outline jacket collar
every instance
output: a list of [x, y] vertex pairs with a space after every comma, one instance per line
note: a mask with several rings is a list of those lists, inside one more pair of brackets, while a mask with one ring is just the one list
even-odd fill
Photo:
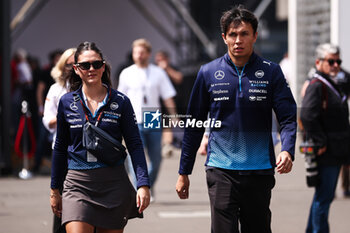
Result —
[[341, 92], [341, 91], [336, 84], [329, 75], [326, 74], [317, 70], [316, 71], [315, 73], [318, 75], [319, 75], [327, 80], [339, 94], [341, 96], [342, 96], [345, 94]]
[[321, 76], [326, 79], [326, 80], [332, 84], [332, 86], [333, 86], [339, 91], [336, 84], [335, 83], [328, 74], [326, 74], [320, 71], [316, 70], [316, 74], [317, 74]]
[[[73, 98], [74, 102], [78, 102], [77, 101], [81, 103], [83, 108], [84, 108], [89, 111], [90, 111], [88, 107], [86, 105], [84, 101], [84, 99], [82, 89], [82, 84], [77, 90], [73, 91]], [[104, 84], [102, 84], [106, 86], [107, 90], [107, 96], [106, 100], [104, 104], [98, 108], [94, 115], [90, 112], [93, 117], [95, 117], [104, 107], [105, 106], [111, 101], [111, 88], [108, 86]]]
[[[229, 55], [228, 52], [224, 55], [224, 60], [229, 64], [232, 66], [234, 66], [234, 64]], [[247, 63], [245, 64], [252, 64], [255, 60], [257, 58], [257, 54], [253, 51], [253, 52], [250, 57]]]

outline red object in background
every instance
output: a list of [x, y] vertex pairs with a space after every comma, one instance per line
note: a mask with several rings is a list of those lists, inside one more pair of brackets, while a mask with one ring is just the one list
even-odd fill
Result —
[[24, 115], [22, 115], [20, 119], [20, 121], [16, 136], [14, 148], [17, 155], [22, 158], [24, 157], [24, 155], [21, 148], [21, 139], [27, 135], [23, 135], [24, 127], [26, 126], [26, 122], [27, 124], [28, 133], [31, 144], [30, 145], [30, 150], [27, 154], [28, 159], [29, 158], [33, 157], [36, 149], [36, 142], [33, 127], [31, 118]]

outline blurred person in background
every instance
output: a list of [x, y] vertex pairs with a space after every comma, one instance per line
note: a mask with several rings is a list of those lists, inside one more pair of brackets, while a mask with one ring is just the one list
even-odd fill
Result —
[[155, 57], [155, 61], [156, 65], [163, 69], [165, 71], [175, 87], [181, 85], [183, 82], [183, 74], [172, 65], [171, 66], [170, 60], [170, 56], [168, 52], [164, 50], [160, 50], [156, 52]]
[[114, 76], [113, 87], [116, 89], [118, 89], [119, 82], [119, 78], [122, 71], [126, 68], [130, 66], [135, 63], [134, 62], [132, 56], [132, 51], [128, 51], [126, 54], [125, 59], [122, 63], [119, 64], [117, 68]]
[[290, 61], [288, 54], [288, 52], [286, 52], [283, 57], [281, 61], [279, 63], [280, 66], [287, 82], [290, 83], [290, 71], [291, 67], [289, 66], [291, 66]]
[[[348, 106], [349, 106], [350, 86], [350, 73], [341, 67], [340, 66], [340, 71], [338, 72], [336, 76], [332, 77], [332, 79], [340, 90], [347, 95], [348, 99]], [[341, 167], [341, 186], [343, 190], [343, 196], [346, 198], [350, 198], [350, 161], [349, 161]]]
[[[339, 90], [341, 92], [347, 96], [348, 100], [348, 107], [349, 105], [349, 98], [348, 98], [350, 94], [350, 73], [341, 67], [341, 64], [340, 63], [338, 68], [335, 64], [335, 68], [330, 70], [330, 72], [329, 76]], [[341, 169], [341, 185], [343, 190], [343, 194], [345, 198], [350, 197], [350, 169], [349, 165], [350, 161], [348, 163], [343, 165]], [[303, 85], [301, 89], [301, 97], [302, 99], [305, 95], [306, 90], [312, 79], [313, 79], [316, 72], [317, 71], [315, 67], [312, 67], [309, 71], [307, 77], [307, 78]], [[340, 55], [340, 48], [338, 46], [339, 53], [339, 57]], [[298, 125], [302, 128], [302, 123]]]
[[69, 84], [68, 80], [70, 73], [73, 69], [75, 48], [70, 48], [63, 52], [63, 53], [58, 61], [51, 71], [51, 76], [55, 82], [55, 83], [50, 86], [49, 90], [45, 99], [43, 118], [42, 117], [43, 124], [50, 133], [54, 134], [53, 139], [53, 146], [55, 140], [57, 128], [57, 118], [56, 118], [59, 101], [61, 97], [69, 91]]
[[[342, 92], [347, 94], [348, 98], [350, 95], [350, 73], [345, 70], [341, 67], [340, 70], [337, 75], [333, 79]], [[345, 198], [350, 198], [350, 160], [348, 163], [342, 166], [341, 171], [341, 185], [343, 190], [343, 194]], [[348, 107], [349, 105], [349, 97], [348, 99]]]
[[339, 174], [341, 166], [349, 161], [350, 151], [349, 146], [350, 134], [349, 118], [347, 99], [347, 95], [337, 86], [332, 77], [335, 77], [340, 70], [341, 61], [339, 47], [329, 43], [319, 45], [316, 49], [315, 72], [307, 87], [302, 103], [300, 118], [304, 128], [306, 140], [311, 140], [317, 146], [316, 159], [318, 171], [318, 180], [310, 210], [306, 233], [326, 233], [330, 232], [328, 220], [330, 206], [334, 198]]
[[[145, 128], [143, 125], [143, 111], [151, 109], [156, 109], [160, 110], [160, 98], [163, 102], [169, 114], [176, 115], [176, 107], [173, 99], [176, 94], [176, 92], [168, 76], [164, 70], [155, 65], [150, 63], [150, 60], [152, 48], [150, 42], [143, 38], [135, 40], [132, 44], [132, 55], [134, 64], [124, 69], [120, 75], [118, 90], [129, 97], [135, 111], [137, 121], [142, 141], [146, 149], [149, 160], [149, 175], [151, 188], [152, 202], [155, 194], [154, 185], [157, 179], [162, 159], [161, 148], [162, 133], [160, 129]], [[132, 168], [129, 159], [128, 165], [131, 176], [133, 176]]]
[[38, 133], [37, 148], [35, 154], [34, 164], [33, 171], [35, 173], [39, 173], [41, 168], [42, 162], [44, 156], [51, 157], [51, 148], [52, 138], [49, 132], [45, 127], [42, 122], [44, 107], [45, 99], [47, 95], [48, 91], [51, 86], [55, 82], [51, 74], [51, 69], [55, 66], [61, 55], [63, 52], [60, 48], [49, 53], [49, 64], [45, 67], [44, 67], [38, 83], [36, 91], [36, 98], [38, 109], [38, 115], [39, 119], [38, 128]]
[[57, 63], [61, 56], [63, 52], [60, 48], [49, 53], [49, 64], [44, 67], [42, 72], [41, 77], [38, 82], [37, 93], [36, 91], [37, 98], [39, 115], [43, 116], [45, 98], [51, 85], [55, 83], [55, 82], [52, 76], [51, 77], [51, 72], [53, 68]]
[[[70, 87], [71, 91], [62, 96], [59, 102], [57, 117], [57, 134], [53, 154], [50, 201], [52, 210], [55, 215], [62, 218], [62, 222], [68, 233], [93, 233], [96, 227], [96, 232], [103, 233], [122, 233], [129, 219], [142, 216], [143, 211], [148, 207], [150, 198], [147, 167], [142, 144], [132, 106], [128, 97], [111, 88], [110, 71], [110, 66], [104, 59], [101, 50], [92, 42], [83, 42], [77, 48], [74, 58], [74, 65], [70, 77]], [[115, 164], [106, 164], [89, 152], [82, 144], [83, 127], [88, 121], [107, 133], [116, 140], [120, 142], [123, 138], [130, 154], [137, 178], [137, 193], [133, 188], [124, 167], [124, 158], [119, 159]], [[62, 197], [59, 191], [63, 188]]]
[[[55, 82], [50, 88], [47, 95], [45, 100], [43, 116], [42, 120], [45, 127], [53, 136], [52, 150], [55, 142], [57, 127], [57, 119], [56, 117], [60, 98], [69, 91], [69, 84], [68, 80], [69, 76], [72, 71], [74, 62], [74, 56], [76, 49], [74, 48], [70, 48], [63, 52], [63, 53], [58, 61], [51, 71], [51, 75]], [[54, 216], [53, 233], [66, 233], [65, 228], [61, 224], [61, 219], [55, 215]], [[62, 190], [59, 191], [62, 193]]]
[[[183, 108], [188, 103], [184, 103], [183, 82], [184, 74], [171, 64], [170, 60], [170, 56], [168, 52], [164, 50], [158, 50], [155, 55], [155, 61], [156, 65], [163, 69], [167, 74], [171, 81], [176, 91], [175, 102], [176, 107], [177, 111]], [[182, 139], [183, 133], [181, 129], [167, 129], [163, 130], [162, 139], [162, 154], [166, 157], [171, 157], [173, 153], [173, 145], [174, 145], [180, 148]], [[161, 101], [162, 109], [162, 113], [166, 113], [166, 108]]]
[[38, 129], [38, 125], [41, 124], [39, 120], [41, 121], [41, 117], [40, 115], [40, 119], [38, 115], [38, 108], [36, 98], [36, 93], [38, 82], [42, 73], [40, 63], [38, 58], [30, 55], [27, 59], [32, 71], [33, 83], [33, 90], [30, 98], [34, 101], [30, 102], [32, 119], [33, 119], [33, 126], [35, 133], [37, 139], [39, 135]]
[[[18, 128], [19, 121], [21, 113], [21, 104], [23, 100], [30, 102], [34, 102], [30, 98], [33, 87], [33, 80], [32, 71], [30, 66], [27, 60], [27, 52], [23, 49], [18, 49], [15, 53], [13, 57], [13, 63], [15, 67], [17, 75], [15, 76], [15, 80], [13, 80], [13, 92], [12, 96], [13, 106], [13, 111], [12, 120], [13, 118], [14, 129]], [[32, 106], [29, 106], [29, 109], [32, 110]]]

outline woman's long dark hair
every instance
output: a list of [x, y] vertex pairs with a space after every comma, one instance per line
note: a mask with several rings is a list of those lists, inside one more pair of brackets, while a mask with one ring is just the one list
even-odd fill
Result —
[[[81, 53], [85, 51], [91, 50], [96, 52], [96, 53], [100, 55], [101, 59], [104, 60], [101, 50], [98, 48], [94, 42], [83, 42], [78, 46], [74, 56], [75, 62], [76, 63], [78, 62], [78, 58]], [[71, 91], [75, 91], [76, 90], [82, 85], [82, 81], [80, 77], [74, 71], [74, 69], [72, 69], [69, 79], [70, 87]], [[111, 86], [110, 71], [111, 70], [110, 66], [106, 61], [105, 66], [105, 71], [103, 72], [102, 79], [102, 83], [106, 84], [109, 88]]]

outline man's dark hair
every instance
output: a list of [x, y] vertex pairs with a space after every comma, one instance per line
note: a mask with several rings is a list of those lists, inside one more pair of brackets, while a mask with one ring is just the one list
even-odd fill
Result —
[[226, 35], [228, 29], [232, 22], [234, 24], [234, 28], [241, 24], [241, 22], [249, 23], [252, 26], [254, 34], [256, 33], [258, 25], [258, 21], [255, 15], [250, 11], [246, 9], [244, 9], [242, 5], [241, 5], [234, 7], [230, 10], [227, 11], [223, 13], [221, 18], [220, 21], [221, 30], [224, 35]]
[[[78, 62], [78, 58], [81, 53], [85, 51], [91, 50], [96, 52], [96, 53], [100, 55], [101, 59], [104, 60], [101, 50], [98, 48], [94, 42], [83, 42], [78, 46], [74, 56], [75, 62], [76, 63]], [[69, 82], [71, 86], [71, 91], [77, 90], [80, 86], [82, 82], [81, 78], [74, 71], [74, 69], [72, 69], [69, 80]], [[110, 71], [111, 70], [110, 66], [106, 61], [105, 66], [105, 70], [103, 74], [102, 75], [102, 82], [105, 84], [110, 87], [111, 86]]]

